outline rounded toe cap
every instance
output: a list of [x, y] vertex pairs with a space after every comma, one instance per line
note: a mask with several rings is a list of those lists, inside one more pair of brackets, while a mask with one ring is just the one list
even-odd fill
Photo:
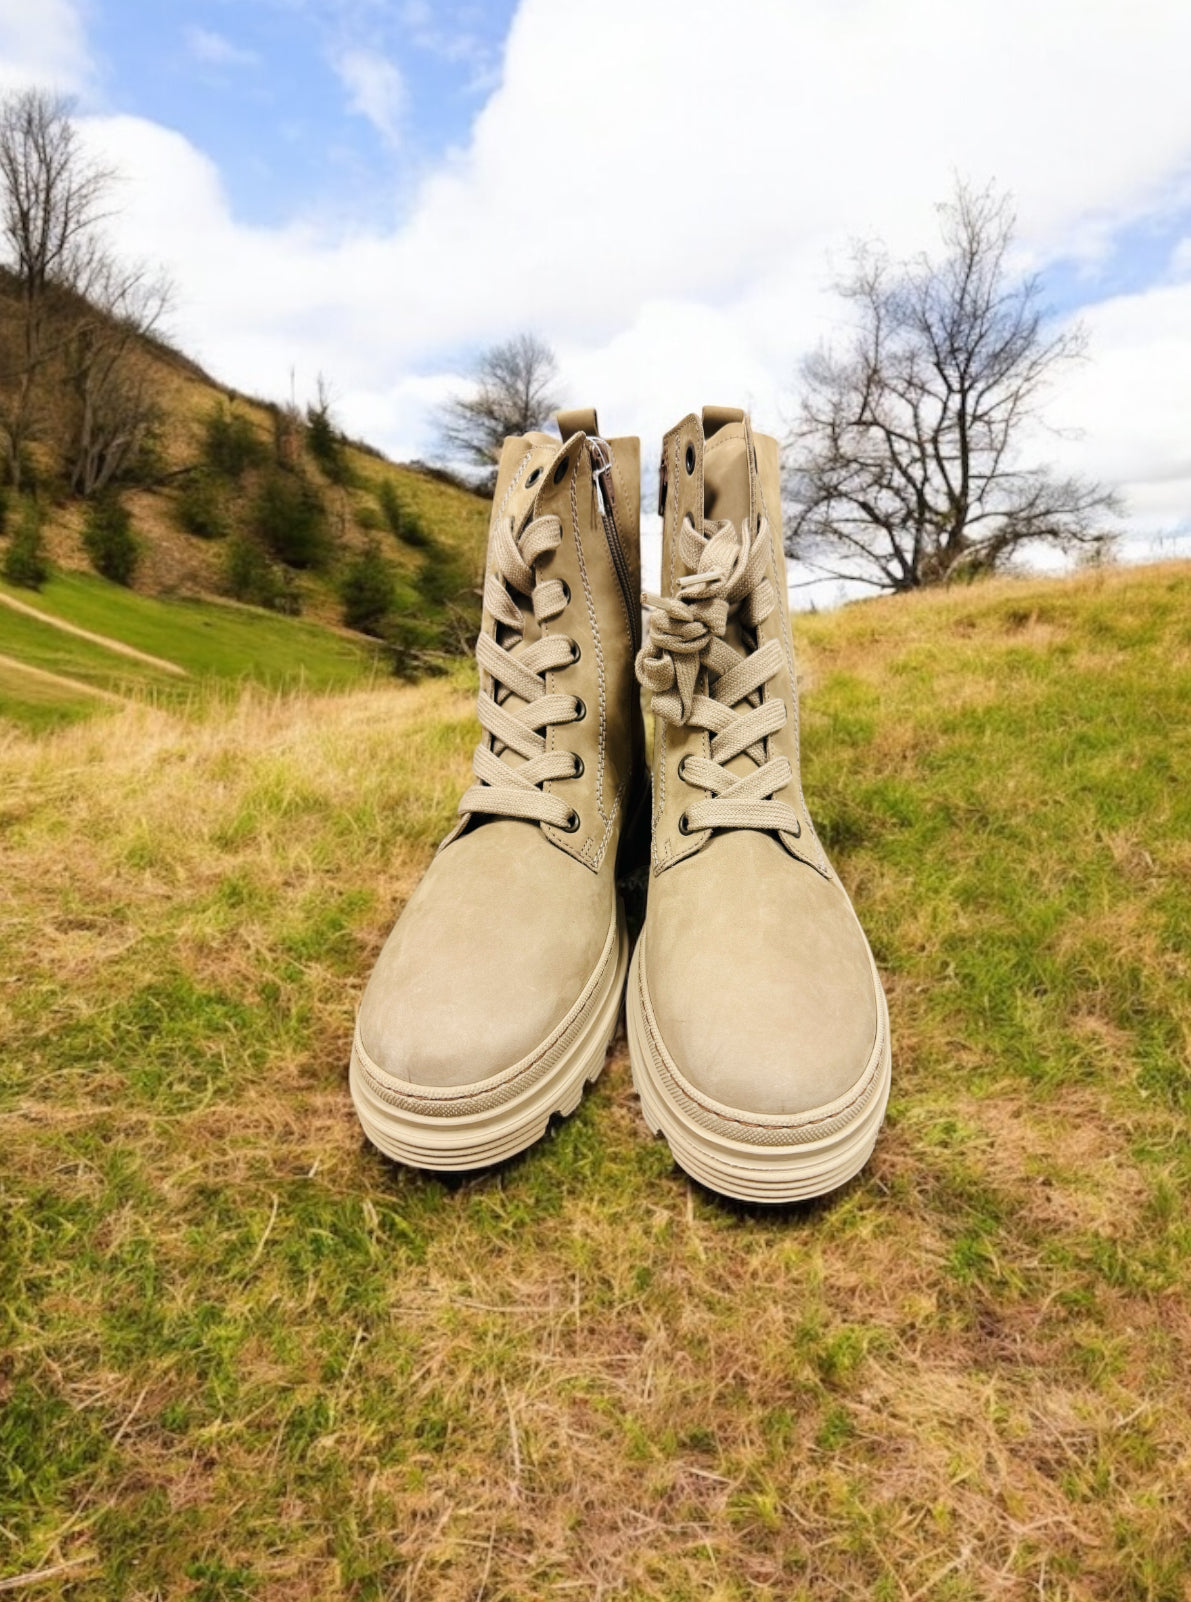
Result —
[[359, 1008], [356, 1037], [373, 1066], [394, 1079], [426, 1087], [449, 1088], [473, 1085], [512, 1068], [540, 1049], [578, 1000], [597, 967], [615, 911], [612, 884], [554, 847], [536, 825], [496, 820], [458, 838], [437, 857], [403, 911], [377, 961]]
[[878, 982], [865, 938], [842, 886], [795, 859], [768, 836], [741, 831], [715, 838], [704, 852], [672, 867], [651, 886], [651, 914], [646, 927], [646, 985], [658, 1030], [675, 1067], [693, 1090], [729, 1109], [768, 1116], [807, 1114], [849, 1096], [872, 1063], [882, 1022]]

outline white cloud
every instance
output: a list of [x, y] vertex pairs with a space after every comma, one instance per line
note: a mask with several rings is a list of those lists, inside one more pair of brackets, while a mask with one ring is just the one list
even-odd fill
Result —
[[[706, 400], [750, 401], [760, 424], [776, 428], [799, 355], [830, 332], [839, 310], [827, 292], [831, 266], [856, 234], [882, 235], [897, 252], [932, 241], [935, 203], [958, 171], [1014, 190], [1025, 252], [1038, 264], [1057, 255], [1095, 256], [1122, 227], [1191, 200], [1191, 102], [1185, 92], [1191, 8], [1180, 1], [968, 0], [941, 18], [937, 0], [739, 0], [731, 9], [713, 0], [605, 0], [597, 28], [581, 8], [522, 0], [508, 38], [502, 79], [476, 119], [469, 145], [426, 177], [401, 227], [392, 231], [325, 232], [314, 218], [269, 230], [236, 223], [213, 165], [178, 135], [132, 118], [94, 119], [89, 133], [130, 176], [121, 228], [130, 249], [171, 260], [179, 287], [178, 337], [227, 382], [264, 393], [287, 393], [291, 366], [308, 387], [321, 369], [335, 380], [345, 424], [399, 453], [425, 453], [428, 407], [471, 348], [530, 326], [556, 342], [573, 400], [595, 399], [610, 431], [641, 432], [650, 451], [665, 427]], [[1191, 510], [1191, 286], [1172, 285], [1100, 306], [1089, 316], [1092, 358], [1054, 393], [1055, 422], [1082, 426], [1083, 438], [1052, 443], [1059, 457], [1123, 484], [1149, 527]], [[396, 141], [405, 91], [399, 71], [382, 57], [349, 51], [338, 63], [355, 109]]]
[[186, 48], [191, 57], [202, 65], [218, 67], [248, 66], [256, 64], [259, 59], [256, 52], [237, 45], [220, 33], [197, 25], [190, 25], [185, 31]]
[[71, 0], [0, 0], [0, 91], [37, 84], [50, 86], [63, 92], [77, 93], [87, 89], [92, 76], [82, 18]]
[[388, 143], [395, 146], [400, 142], [401, 123], [406, 101], [405, 83], [400, 70], [395, 63], [376, 52], [358, 48], [341, 51], [335, 58], [335, 68], [348, 94], [349, 109], [367, 120]]

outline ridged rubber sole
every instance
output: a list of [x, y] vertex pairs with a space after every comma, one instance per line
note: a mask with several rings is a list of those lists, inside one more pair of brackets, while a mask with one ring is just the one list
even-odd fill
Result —
[[[623, 906], [618, 900], [617, 914], [598, 967], [576, 1006], [533, 1057], [496, 1077], [447, 1091], [431, 1090], [384, 1073], [364, 1052], [357, 1032], [353, 1044], [349, 1080], [356, 1111], [368, 1139], [387, 1156], [413, 1167], [444, 1171], [464, 1171], [483, 1168], [518, 1154], [543, 1136], [553, 1115], [568, 1115], [576, 1109], [586, 1085], [598, 1078], [617, 1027], [628, 962], [628, 939]], [[554, 1056], [546, 1070], [539, 1069], [543, 1057]]]
[[[838, 1104], [798, 1117], [800, 1138], [782, 1142], [779, 1119], [757, 1119], [775, 1141], [771, 1145], [730, 1138], [723, 1130], [701, 1126], [678, 1102], [666, 1084], [654, 1057], [655, 1043], [661, 1048], [644, 982], [644, 936], [638, 942], [629, 976], [626, 1011], [631, 1072], [647, 1125], [654, 1134], [664, 1136], [677, 1163], [693, 1178], [716, 1193], [743, 1201], [776, 1204], [807, 1200], [830, 1193], [855, 1176], [868, 1161], [884, 1118], [890, 1088], [891, 1058], [887, 1004], [874, 966], [873, 971], [880, 1016], [880, 1036], [877, 1055], [855, 1097], [855, 1113]], [[820, 1121], [826, 1133], [813, 1137], [815, 1122]], [[725, 1122], [712, 1111], [708, 1123]]]

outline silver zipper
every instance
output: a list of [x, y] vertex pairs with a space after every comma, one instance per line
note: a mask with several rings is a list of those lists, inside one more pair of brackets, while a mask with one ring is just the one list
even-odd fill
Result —
[[588, 436], [588, 442], [594, 463], [593, 474], [601, 516], [610, 553], [624, 599], [629, 619], [634, 653], [640, 644], [640, 599], [632, 593], [629, 567], [615, 522], [615, 489], [611, 474], [612, 452], [608, 442], [599, 436]]

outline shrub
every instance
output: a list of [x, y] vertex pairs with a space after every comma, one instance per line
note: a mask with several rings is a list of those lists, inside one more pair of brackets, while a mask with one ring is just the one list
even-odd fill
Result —
[[330, 547], [326, 507], [318, 488], [301, 474], [274, 468], [263, 477], [252, 507], [252, 529], [271, 553], [289, 566], [302, 569], [319, 567], [326, 561]]
[[23, 501], [19, 522], [5, 551], [1, 570], [5, 579], [18, 586], [38, 591], [49, 575], [49, 566], [44, 547], [40, 509], [31, 497]]
[[9, 506], [8, 501], [8, 493], [2, 488], [0, 488], [0, 538], [6, 533]]
[[300, 599], [292, 577], [277, 567], [258, 541], [249, 536], [238, 534], [229, 539], [224, 556], [224, 579], [226, 589], [235, 599], [289, 615], [296, 615], [301, 611]]
[[387, 621], [384, 627], [384, 639], [388, 645], [394, 672], [398, 677], [412, 681], [424, 675], [441, 672], [445, 664], [438, 631], [412, 608], [401, 605], [399, 611]]
[[363, 550], [353, 557], [345, 569], [340, 582], [340, 594], [343, 605], [343, 621], [349, 627], [380, 638], [383, 634], [383, 627], [393, 608], [395, 594], [393, 568], [384, 557], [376, 540], [369, 539]]
[[212, 472], [196, 471], [185, 480], [178, 494], [176, 505], [178, 521], [185, 532], [205, 539], [218, 539], [227, 535], [230, 527], [226, 502], [218, 480]]
[[154, 408], [132, 454], [115, 475], [123, 484], [150, 488], [158, 486], [169, 472], [170, 466], [164, 442], [161, 435], [159, 409]]
[[295, 472], [300, 469], [305, 441], [305, 429], [302, 416], [295, 405], [287, 403], [280, 406], [271, 407], [273, 430], [274, 461], [282, 467]]
[[392, 479], [384, 478], [379, 483], [376, 493], [378, 508], [390, 532], [408, 546], [418, 549], [426, 549], [435, 545], [434, 538], [422, 523], [416, 512], [404, 503]]
[[324, 398], [316, 404], [308, 405], [306, 411], [306, 442], [310, 452], [331, 482], [340, 486], [347, 486], [352, 476], [342, 434], [336, 429], [330, 416], [329, 405]]
[[260, 465], [267, 459], [267, 448], [247, 416], [217, 403], [205, 420], [202, 450], [203, 460], [213, 472], [228, 479], [239, 480], [247, 469]]
[[140, 559], [141, 547], [132, 528], [131, 514], [118, 496], [106, 491], [88, 504], [83, 533], [83, 544], [95, 570], [109, 580], [127, 586], [131, 583]]

